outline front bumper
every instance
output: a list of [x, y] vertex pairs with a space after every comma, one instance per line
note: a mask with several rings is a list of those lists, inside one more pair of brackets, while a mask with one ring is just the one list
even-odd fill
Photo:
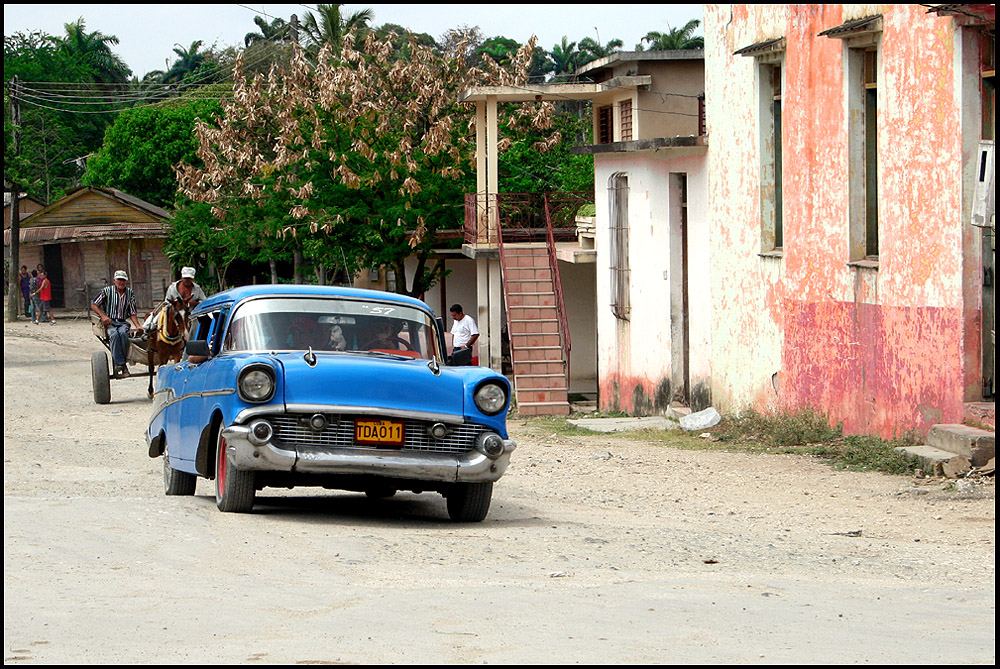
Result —
[[253, 471], [271, 471], [339, 475], [372, 475], [391, 478], [437, 482], [492, 482], [501, 478], [509, 463], [510, 453], [516, 448], [513, 440], [503, 440], [503, 453], [494, 460], [477, 450], [455, 453], [412, 452], [371, 448], [315, 447], [300, 451], [282, 448], [272, 443], [256, 445], [250, 441], [250, 427], [242, 425], [233, 425], [223, 428], [222, 435], [226, 442], [229, 461], [239, 469]]

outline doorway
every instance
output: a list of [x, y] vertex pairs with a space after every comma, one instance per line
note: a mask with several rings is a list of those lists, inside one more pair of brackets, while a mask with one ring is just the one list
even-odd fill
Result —
[[671, 354], [671, 402], [690, 407], [690, 328], [688, 279], [687, 178], [686, 173], [670, 173], [669, 178], [669, 279]]
[[62, 248], [61, 244], [48, 244], [43, 246], [43, 264], [52, 287], [52, 295], [51, 306], [54, 308], [65, 308], [65, 286], [63, 269]]

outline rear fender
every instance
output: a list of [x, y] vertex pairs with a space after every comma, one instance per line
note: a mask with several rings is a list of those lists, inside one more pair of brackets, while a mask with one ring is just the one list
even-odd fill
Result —
[[198, 474], [206, 478], [214, 478], [216, 458], [215, 456], [216, 436], [222, 425], [222, 411], [216, 410], [207, 426], [202, 430], [196, 455], [195, 464]]
[[148, 450], [149, 457], [154, 458], [162, 456], [165, 451], [165, 433], [161, 430], [149, 443], [149, 452]]

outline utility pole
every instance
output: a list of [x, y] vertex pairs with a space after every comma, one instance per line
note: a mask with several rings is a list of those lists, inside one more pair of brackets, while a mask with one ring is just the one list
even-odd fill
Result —
[[[11, 322], [15, 322], [18, 317], [18, 297], [20, 293], [19, 264], [19, 246], [20, 230], [19, 203], [20, 187], [15, 177], [10, 184], [11, 202], [10, 250], [9, 263], [7, 319]], [[20, 110], [18, 88], [18, 79], [15, 75], [10, 82], [11, 115], [13, 128], [13, 137], [15, 149], [15, 156], [20, 156]]]

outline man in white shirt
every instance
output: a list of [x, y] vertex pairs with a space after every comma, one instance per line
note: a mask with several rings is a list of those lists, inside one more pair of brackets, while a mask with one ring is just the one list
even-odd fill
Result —
[[151, 311], [143, 323], [143, 329], [148, 333], [155, 329], [157, 318], [165, 305], [176, 300], [182, 301], [188, 310], [192, 309], [207, 298], [202, 288], [194, 280], [196, 272], [194, 267], [183, 267], [181, 271], [181, 279], [172, 283], [167, 289], [164, 300]]
[[[453, 335], [453, 354], [465, 349], [469, 349], [470, 354], [474, 351], [473, 347], [479, 337], [479, 332], [476, 323], [472, 317], [464, 314], [461, 304], [453, 304], [450, 308], [450, 312], [453, 319], [453, 324], [450, 331]], [[467, 354], [470, 359], [471, 355]]]

